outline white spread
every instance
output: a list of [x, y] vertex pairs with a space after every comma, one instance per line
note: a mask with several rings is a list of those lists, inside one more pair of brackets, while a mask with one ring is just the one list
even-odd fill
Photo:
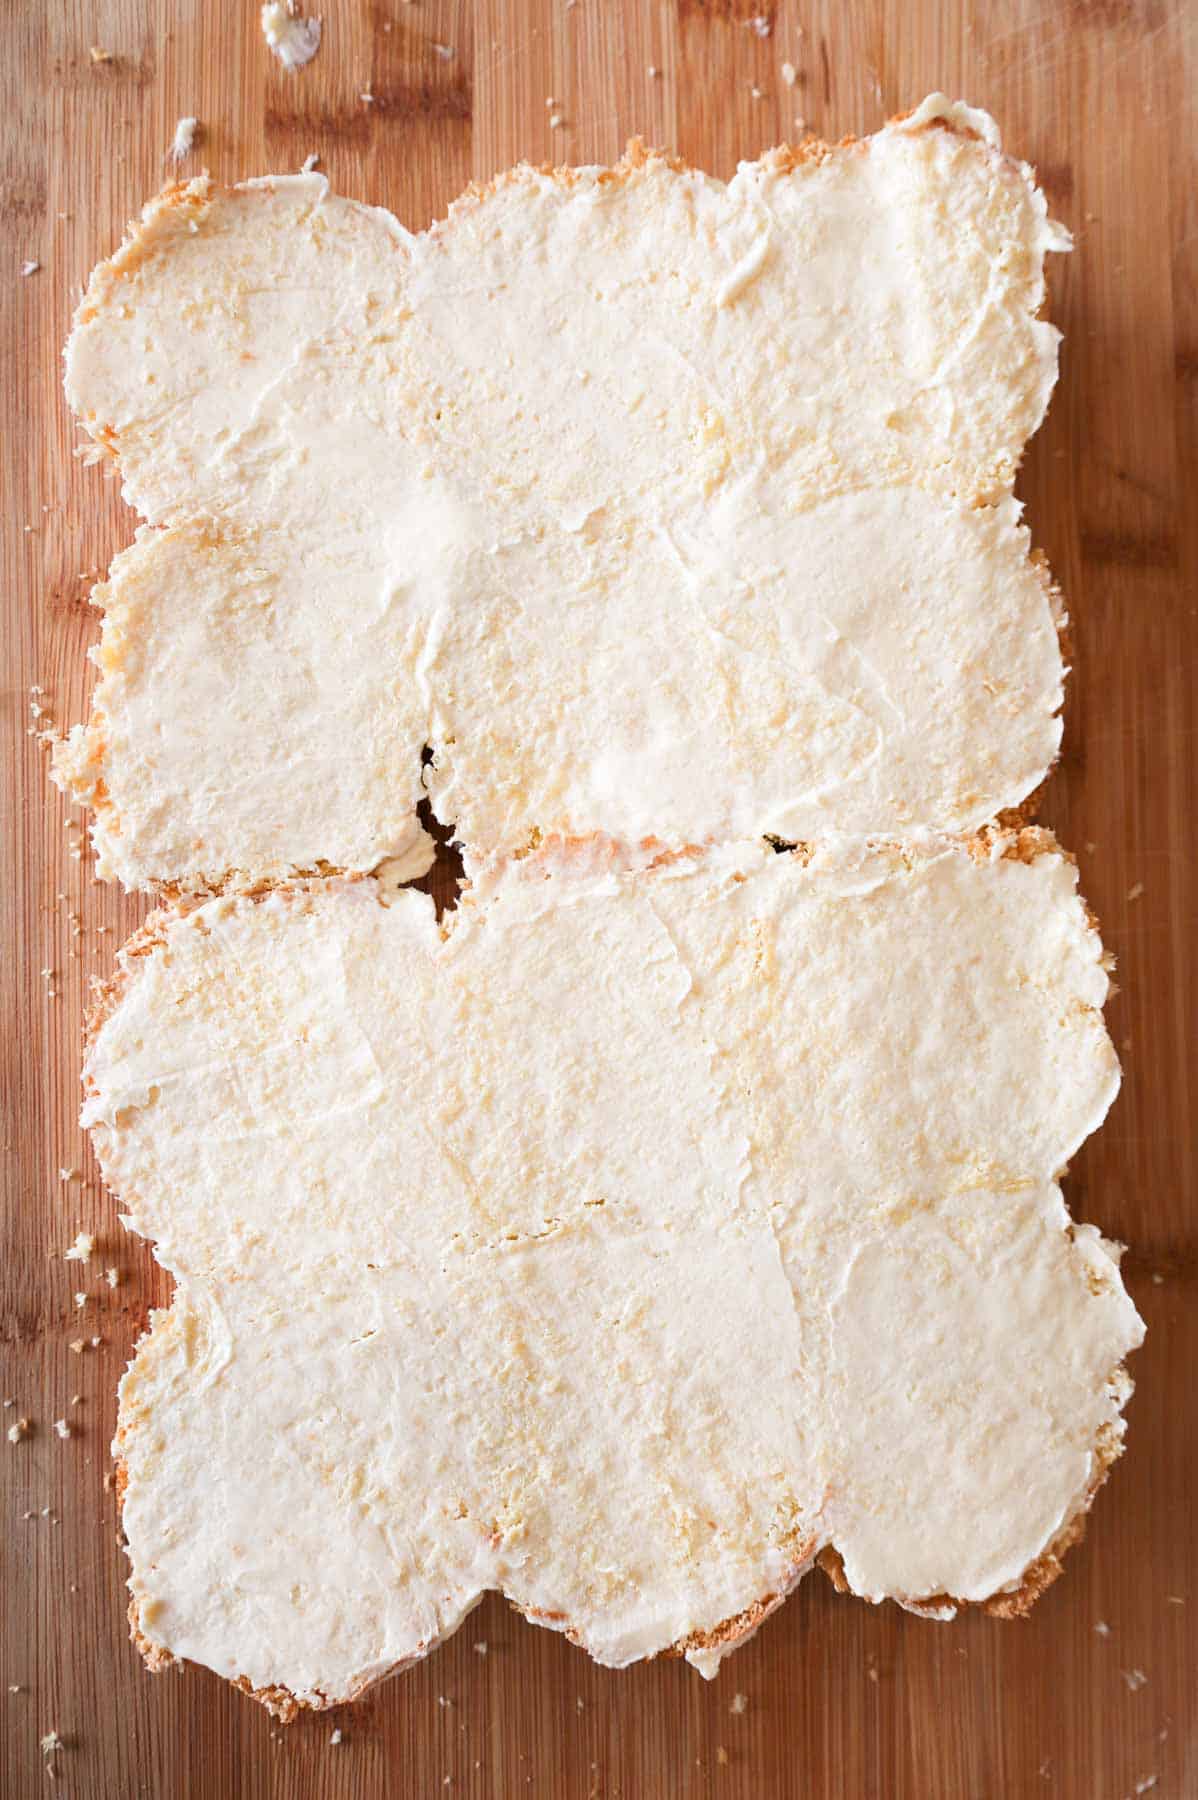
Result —
[[180, 1286], [124, 1377], [119, 1428], [135, 1619], [146, 1644], [317, 1705], [346, 1698], [447, 1636], [489, 1587], [617, 1666], [677, 1643], [708, 1674], [821, 1550], [835, 1545], [857, 1593], [950, 1606], [1013, 1589], [1082, 1505], [1121, 1437], [1122, 1358], [1142, 1334], [1109, 1244], [1067, 1218], [1056, 1178], [1115, 1095], [1118, 1066], [1100, 1015], [1108, 977], [1065, 858], [1028, 837], [991, 847], [822, 848], [804, 862], [745, 844], [644, 869], [599, 841], [488, 866], [442, 931], [427, 897], [405, 891], [384, 907], [372, 880], [215, 901], [162, 923], [165, 945], [125, 959], [126, 987], [89, 1051], [86, 1113], [106, 1177]]
[[322, 864], [359, 872], [402, 850], [420, 790], [421, 746], [433, 807], [476, 858], [556, 832], [684, 842], [973, 828], [1032, 791], [1056, 757], [1061, 696], [1060, 609], [1030, 551], [1010, 486], [1055, 379], [1057, 332], [1041, 320], [1044, 252], [1064, 244], [1027, 169], [1001, 156], [992, 120], [937, 98], [867, 141], [793, 160], [773, 152], [724, 183], [640, 154], [613, 171], [511, 172], [415, 237], [384, 212], [333, 197], [321, 175], [272, 178], [222, 192], [201, 178], [150, 205], [124, 248], [94, 273], [67, 352], [67, 393], [87, 430], [118, 457], [128, 499], [150, 524], [94, 596], [106, 611], [94, 712], [58, 756], [58, 779], [94, 806], [98, 869], [133, 886], [252, 881]]

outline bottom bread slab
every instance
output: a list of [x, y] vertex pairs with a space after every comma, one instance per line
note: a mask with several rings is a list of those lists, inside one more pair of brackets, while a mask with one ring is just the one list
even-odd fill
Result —
[[786, 856], [746, 845], [631, 867], [600, 841], [551, 847], [484, 871], [443, 926], [423, 894], [384, 895], [372, 880], [320, 884], [160, 914], [130, 947], [91, 1027], [85, 1112], [108, 1180], [179, 1286], [123, 1378], [118, 1443], [135, 1635], [152, 1665], [187, 1657], [239, 1682], [282, 1712], [340, 1702], [437, 1645], [490, 1588], [613, 1666], [675, 1648], [708, 1675], [820, 1557], [852, 1592], [946, 1615], [966, 1602], [1022, 1611], [1051, 1577], [1122, 1438], [1123, 1358], [1143, 1334], [1109, 1244], [1067, 1215], [1057, 1178], [1116, 1093], [1118, 1066], [1100, 1015], [1108, 978], [1069, 863], [1043, 833]]

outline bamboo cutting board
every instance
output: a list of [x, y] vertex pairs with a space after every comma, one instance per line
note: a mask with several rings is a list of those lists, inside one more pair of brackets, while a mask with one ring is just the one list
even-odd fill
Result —
[[[236, 1796], [699, 1796], [1094, 1797], [1198, 1795], [1198, 1618], [1194, 1140], [1194, 681], [1198, 625], [1198, 140], [1194, 111], [1198, 16], [1173, 0], [854, 0], [711, 0], [323, 0], [324, 46], [307, 70], [288, 75], [266, 53], [253, 0], [7, 0], [0, 62], [4, 441], [3, 720], [3, 1141], [6, 1193], [0, 1384], [35, 1432], [16, 1448], [0, 1439], [5, 1796]], [[57, 724], [83, 716], [95, 622], [86, 593], [135, 523], [99, 472], [74, 463], [57, 361], [82, 278], [167, 174], [163, 156], [180, 115], [197, 115], [203, 131], [185, 169], [227, 178], [296, 167], [312, 151], [342, 193], [389, 206], [413, 229], [440, 213], [461, 187], [517, 160], [611, 161], [634, 132], [720, 175], [781, 139], [868, 131], [937, 87], [991, 109], [1012, 149], [1034, 162], [1078, 249], [1054, 264], [1053, 315], [1066, 331], [1061, 387], [1021, 475], [1030, 522], [1071, 602], [1074, 659], [1064, 755], [1042, 812], [1072, 849], [1126, 986], [1108, 1014], [1127, 1072], [1109, 1125], [1077, 1158], [1066, 1188], [1073, 1212], [1128, 1242], [1125, 1272], [1150, 1334], [1134, 1362], [1128, 1455], [1099, 1500], [1087, 1541], [1026, 1624], [969, 1617], [949, 1628], [837, 1597], [816, 1575], [710, 1685], [678, 1662], [604, 1672], [551, 1632], [533, 1630], [493, 1595], [442, 1652], [341, 1715], [303, 1718], [289, 1730], [203, 1672], [149, 1677], [127, 1641], [115, 1498], [104, 1486], [117, 1376], [164, 1282], [137, 1241], [124, 1236], [76, 1125], [81, 1014], [88, 985], [145, 909], [96, 884], [29, 730], [31, 686]], [[81, 1227], [99, 1233], [98, 1265], [120, 1269], [117, 1288], [60, 1256]], [[38, 1740], [54, 1728], [65, 1748], [44, 1759]]]

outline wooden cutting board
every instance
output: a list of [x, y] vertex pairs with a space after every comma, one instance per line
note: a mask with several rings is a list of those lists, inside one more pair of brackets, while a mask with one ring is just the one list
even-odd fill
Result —
[[[253, 0], [14, 0], [0, 41], [4, 450], [3, 925], [5, 1257], [2, 1280], [3, 1423], [28, 1414], [35, 1432], [16, 1448], [0, 1440], [5, 1795], [152, 1796], [692, 1796], [1110, 1797], [1198, 1795], [1194, 1234], [1194, 690], [1198, 563], [1198, 195], [1194, 99], [1198, 16], [1173, 0], [816, 1], [767, 7], [764, 1], [323, 0], [324, 44], [310, 68], [288, 75], [266, 54]], [[1066, 333], [1061, 386], [1021, 477], [1029, 518], [1071, 603], [1074, 657], [1065, 749], [1043, 813], [1073, 850], [1126, 986], [1108, 1014], [1127, 1066], [1124, 1090], [1107, 1128], [1077, 1157], [1067, 1186], [1073, 1210], [1129, 1244], [1124, 1271], [1149, 1327], [1130, 1413], [1130, 1445], [1061, 1581], [1021, 1625], [970, 1617], [949, 1628], [840, 1598], [816, 1575], [710, 1685], [675, 1661], [613, 1674], [491, 1597], [442, 1652], [335, 1719], [308, 1716], [286, 1731], [208, 1674], [147, 1676], [127, 1640], [115, 1497], [103, 1486], [117, 1377], [163, 1283], [142, 1246], [123, 1235], [76, 1123], [80, 1023], [86, 992], [144, 909], [96, 883], [29, 729], [31, 692], [57, 724], [83, 716], [95, 630], [88, 586], [134, 528], [112, 485], [74, 461], [57, 360], [82, 279], [168, 172], [163, 157], [180, 115], [197, 115], [202, 134], [184, 169], [229, 178], [295, 167], [314, 151], [336, 187], [423, 227], [466, 183], [518, 160], [609, 161], [635, 132], [718, 174], [808, 126], [827, 137], [866, 132], [937, 87], [990, 108], [1013, 149], [1035, 163], [1078, 248], [1054, 266], [1053, 314]], [[120, 1271], [117, 1288], [60, 1256], [81, 1226], [99, 1233], [98, 1265]], [[38, 1740], [54, 1728], [66, 1747], [44, 1759]]]

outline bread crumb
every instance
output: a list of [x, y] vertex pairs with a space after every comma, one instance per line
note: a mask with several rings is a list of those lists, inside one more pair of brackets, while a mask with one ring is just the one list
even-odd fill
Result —
[[364, 91], [359, 96], [360, 101], [368, 106], [374, 104], [374, 96], [372, 92], [368, 91]]
[[563, 123], [563, 115], [556, 112], [550, 115], [548, 123], [551, 129], [556, 129], [561, 127]]
[[101, 1336], [97, 1335], [90, 1339], [91, 1346], [94, 1348], [100, 1347], [103, 1341]]
[[26, 1417], [21, 1417], [9, 1427], [7, 1433], [8, 1441], [15, 1445], [30, 1434], [30, 1420]]
[[747, 1711], [748, 1705], [748, 1700], [745, 1694], [739, 1692], [734, 1695], [729, 1709], [732, 1714], [737, 1715], [743, 1714]]
[[652, 80], [657, 78], [660, 72], [656, 65], [649, 64], [647, 68], [647, 77]]
[[68, 1347], [71, 1352], [78, 1355], [82, 1353], [85, 1347], [85, 1340], [81, 1338], [70, 1341]]
[[99, 65], [110, 64], [115, 60], [112, 52], [100, 46], [92, 45], [89, 49], [89, 57], [93, 64]]
[[261, 8], [260, 20], [262, 33], [270, 50], [286, 69], [294, 70], [304, 66], [316, 55], [321, 43], [322, 23], [319, 18], [302, 18], [294, 11], [294, 1], [268, 0]]
[[111, 1492], [114, 1484], [114, 1476], [112, 1471], [107, 1471], [103, 1474], [102, 1481], [102, 1487], [105, 1492]]
[[1144, 1671], [1138, 1668], [1127, 1670], [1122, 1670], [1122, 1676], [1130, 1692], [1137, 1692], [1147, 1684], [1148, 1679]]
[[488, 1653], [488, 1643], [484, 1640], [480, 1640], [473, 1645], [474, 1652], [484, 1658]]
[[729, 1762], [729, 1755], [727, 1750], [723, 1745], [717, 1746], [716, 1753], [716, 1761], [719, 1766], [727, 1766]]
[[108, 1267], [105, 1271], [105, 1279], [109, 1288], [114, 1288], [119, 1284], [120, 1276], [117, 1267]]
[[1112, 1628], [1104, 1621], [1100, 1620], [1095, 1624], [1094, 1629], [1095, 1633], [1103, 1638], [1110, 1637]]
[[750, 88], [751, 97], [755, 100], [760, 100], [764, 98], [764, 90], [753, 84]]
[[320, 159], [319, 153], [309, 153], [304, 160], [299, 173], [306, 174], [313, 172]]
[[177, 121], [174, 136], [167, 152], [168, 159], [177, 163], [183, 161], [193, 150], [199, 123], [195, 116], [185, 116]]
[[1168, 1604], [1179, 1606], [1184, 1606], [1185, 1602], [1184, 1598], [1178, 1595], [1169, 1594], [1165, 1597]]
[[49, 1755], [65, 1747], [57, 1729], [52, 1727], [40, 1740], [42, 1754]]
[[766, 39], [772, 34], [772, 20], [766, 15], [756, 15], [748, 21], [749, 27], [759, 38]]
[[53, 1429], [61, 1439], [69, 1439], [72, 1435], [70, 1426], [65, 1418], [54, 1421]]
[[35, 259], [29, 259], [22, 264], [20, 273], [22, 277], [27, 277], [31, 276], [40, 270], [41, 266], [40, 262]]
[[441, 59], [445, 61], [452, 60], [455, 56], [456, 52], [454, 47], [444, 43], [434, 42], [432, 47], [436, 55]]
[[89, 1261], [95, 1244], [94, 1236], [84, 1232], [79, 1232], [73, 1244], [64, 1253], [64, 1260], [71, 1260], [85, 1263]]
[[1127, 897], [1128, 902], [1134, 902], [1140, 898], [1144, 892], [1144, 886], [1142, 882], [1137, 882], [1128, 890]]
[[789, 87], [793, 87], [797, 79], [797, 70], [793, 64], [788, 61], [781, 64], [781, 76], [784, 83]]
[[341, 1728], [334, 1728], [330, 1735], [329, 1741], [331, 1745], [340, 1745], [343, 1740]]

